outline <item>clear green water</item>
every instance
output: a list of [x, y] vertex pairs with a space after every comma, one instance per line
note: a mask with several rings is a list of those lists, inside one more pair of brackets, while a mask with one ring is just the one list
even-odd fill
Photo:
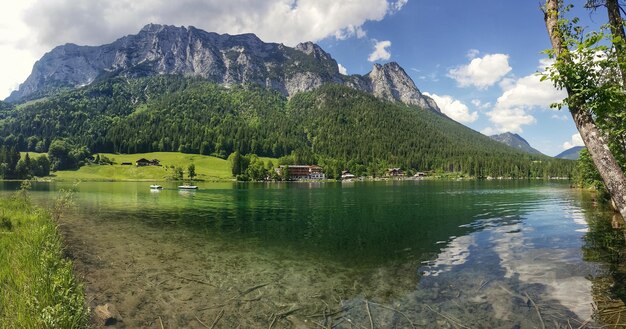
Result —
[[[167, 184], [163, 191], [150, 191], [147, 183], [79, 183], [74, 207], [61, 222], [71, 253], [85, 278], [90, 305], [115, 303], [127, 327], [139, 327], [204, 328], [217, 320], [215, 327], [302, 327], [459, 328], [540, 328], [543, 320], [545, 327], [573, 327], [602, 325], [596, 309], [607, 298], [621, 302], [612, 292], [622, 265], [606, 251], [605, 237], [614, 235], [607, 212], [594, 208], [590, 196], [561, 183], [502, 181], [498, 182], [447, 182], [415, 181], [397, 182], [262, 184], [200, 183], [198, 191], [182, 192]], [[36, 183], [31, 194], [35, 202], [48, 206], [58, 190], [68, 184]], [[19, 184], [4, 182], [0, 187], [4, 193], [17, 189]]]

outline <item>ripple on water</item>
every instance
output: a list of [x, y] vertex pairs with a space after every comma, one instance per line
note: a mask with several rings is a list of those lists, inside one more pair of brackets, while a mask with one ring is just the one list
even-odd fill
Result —
[[[210, 325], [217, 317], [222, 327], [314, 326], [332, 323], [337, 327], [370, 326], [370, 316], [380, 327], [401, 328], [413, 325], [426, 328], [464, 325], [473, 328], [539, 327], [540, 321], [536, 307], [546, 323], [580, 324], [592, 316], [593, 284], [589, 278], [603, 273], [601, 264], [584, 261], [581, 248], [588, 227], [580, 196], [561, 185], [520, 182], [441, 183], [433, 182], [382, 183], [295, 185], [200, 185], [200, 191], [181, 194], [175, 189], [152, 193], [142, 184], [86, 183], [80, 186], [75, 213], [65, 219], [63, 227], [79, 268], [84, 272], [91, 306], [108, 302], [116, 303], [128, 327], [152, 327], [160, 317], [168, 327], [202, 327], [198, 319]], [[42, 203], [52, 192], [41, 191], [38, 197]]]

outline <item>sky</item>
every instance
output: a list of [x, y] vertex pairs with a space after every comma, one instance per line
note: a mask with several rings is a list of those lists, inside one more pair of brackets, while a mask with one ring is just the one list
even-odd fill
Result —
[[[317, 43], [337, 60], [340, 71], [345, 74], [367, 74], [375, 63], [398, 62], [415, 82], [420, 91], [434, 99], [445, 114], [468, 127], [487, 135], [505, 132], [518, 133], [534, 147], [545, 154], [553, 156], [572, 146], [583, 145], [568, 110], [550, 109], [550, 104], [562, 100], [565, 92], [555, 89], [549, 81], [540, 81], [539, 74], [549, 63], [544, 52], [550, 45], [540, 8], [541, 0], [476, 0], [454, 1], [395, 0], [178, 0], [21, 0], [0, 2], [0, 99], [4, 99], [28, 77], [35, 62], [54, 47], [61, 44], [96, 45], [109, 43], [125, 35], [137, 33], [145, 24], [152, 23], [195, 27], [211, 32], [235, 34], [254, 33], [263, 40], [293, 46], [300, 42], [312, 41]], [[577, 7], [574, 11], [588, 28], [595, 28], [607, 19], [602, 12], [590, 14]]]

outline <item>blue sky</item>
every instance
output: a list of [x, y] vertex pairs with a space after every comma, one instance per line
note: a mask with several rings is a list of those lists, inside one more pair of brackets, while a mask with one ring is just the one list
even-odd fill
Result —
[[[537, 82], [529, 78], [540, 70], [540, 61], [548, 57], [541, 52], [550, 46], [539, 3], [535, 1], [503, 1], [491, 0], [469, 1], [429, 1], [409, 0], [402, 10], [379, 21], [369, 21], [362, 26], [368, 37], [339, 40], [333, 37], [321, 40], [319, 44], [331, 53], [336, 60], [347, 69], [347, 73], [364, 73], [370, 70], [372, 64], [364, 54], [372, 51], [375, 40], [389, 40], [392, 46], [386, 48], [391, 55], [389, 59], [376, 62], [397, 61], [413, 79], [420, 91], [441, 96], [448, 96], [466, 106], [469, 114], [476, 113], [461, 122], [475, 130], [489, 134], [510, 131], [518, 133], [534, 147], [549, 155], [555, 155], [564, 150], [564, 146], [583, 145], [577, 135], [577, 131], [567, 109], [559, 111], [548, 108], [550, 102], [562, 98], [562, 93], [553, 91], [540, 96], [521, 92], [520, 97], [528, 97], [528, 104], [515, 103], [524, 108], [524, 114], [528, 119], [515, 120], [511, 123], [498, 125], [491, 121], [489, 114], [505, 91], [501, 84], [518, 84], [519, 89], [525, 86], [524, 81]], [[510, 70], [490, 85], [477, 87], [476, 85], [460, 86], [458, 81], [451, 77], [450, 71], [470, 64], [472, 59], [481, 59], [494, 54], [506, 55]], [[590, 17], [589, 13], [578, 11], [589, 26], [594, 26], [605, 18], [599, 12]], [[540, 88], [551, 89], [550, 82], [544, 82]]]
[[[518, 133], [545, 154], [556, 155], [569, 146], [582, 144], [568, 111], [550, 110], [547, 105], [563, 97], [563, 92], [554, 89], [549, 82], [540, 82], [535, 74], [546, 57], [541, 52], [550, 46], [539, 5], [541, 1], [515, 0], [434, 1], [418, 0], [239, 0], [185, 0], [181, 2], [162, 0], [25, 0], [2, 2], [0, 8], [0, 99], [4, 98], [26, 79], [35, 61], [55, 46], [69, 42], [81, 45], [97, 45], [111, 42], [124, 35], [137, 33], [142, 26], [148, 23], [194, 26], [208, 31], [233, 34], [253, 32], [267, 42], [280, 42], [290, 46], [306, 41], [318, 42], [350, 74], [367, 74], [374, 63], [398, 62], [413, 79], [420, 90], [434, 98], [446, 114], [471, 128], [486, 134], [510, 131]], [[594, 27], [606, 20], [602, 13], [590, 14], [579, 8], [577, 13], [583, 20], [583, 24]]]

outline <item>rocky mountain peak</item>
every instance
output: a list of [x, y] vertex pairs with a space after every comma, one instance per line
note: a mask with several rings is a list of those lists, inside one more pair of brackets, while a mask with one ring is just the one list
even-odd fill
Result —
[[422, 94], [416, 86], [413, 81], [397, 62], [390, 62], [383, 65], [376, 63], [373, 67], [371, 72], [367, 75], [371, 81], [372, 93], [378, 97], [389, 100], [398, 100], [406, 104], [414, 105], [441, 113], [435, 101], [431, 98]]
[[294, 48], [308, 55], [310, 55], [317, 59], [324, 60], [328, 60], [332, 59], [332, 57], [316, 44], [312, 42], [308, 41], [310, 42], [300, 43]]
[[387, 72], [400, 71], [404, 72], [404, 71], [397, 62], [392, 61], [384, 64], [375, 63], [373, 66], [372, 72], [380, 72], [378, 71]]
[[158, 33], [159, 31], [163, 30], [164, 26], [159, 24], [150, 23], [146, 25], [138, 32], [141, 33]]
[[375, 64], [371, 72], [365, 75], [342, 76], [338, 71], [337, 62], [317, 44], [310, 42], [300, 43], [294, 48], [274, 43], [265, 43], [253, 34], [234, 35], [211, 33], [192, 27], [180, 27], [150, 23], [144, 26], [138, 34], [125, 36], [109, 44], [94, 47], [69, 44], [57, 47], [45, 55], [34, 65], [32, 73], [23, 84], [6, 99], [10, 102], [21, 102], [46, 96], [61, 89], [82, 87], [104, 77], [124, 76], [129, 78], [164, 74], [176, 74], [201, 77], [218, 84], [226, 85], [239, 84], [255, 84], [279, 91], [288, 97], [298, 92], [309, 91], [328, 83], [343, 84], [387, 100], [401, 102], [440, 112], [434, 101], [421, 93], [407, 74], [397, 63]]
[[530, 154], [542, 154], [541, 152], [535, 149], [523, 138], [519, 134], [508, 132], [503, 133], [490, 136], [490, 138], [497, 141]]

